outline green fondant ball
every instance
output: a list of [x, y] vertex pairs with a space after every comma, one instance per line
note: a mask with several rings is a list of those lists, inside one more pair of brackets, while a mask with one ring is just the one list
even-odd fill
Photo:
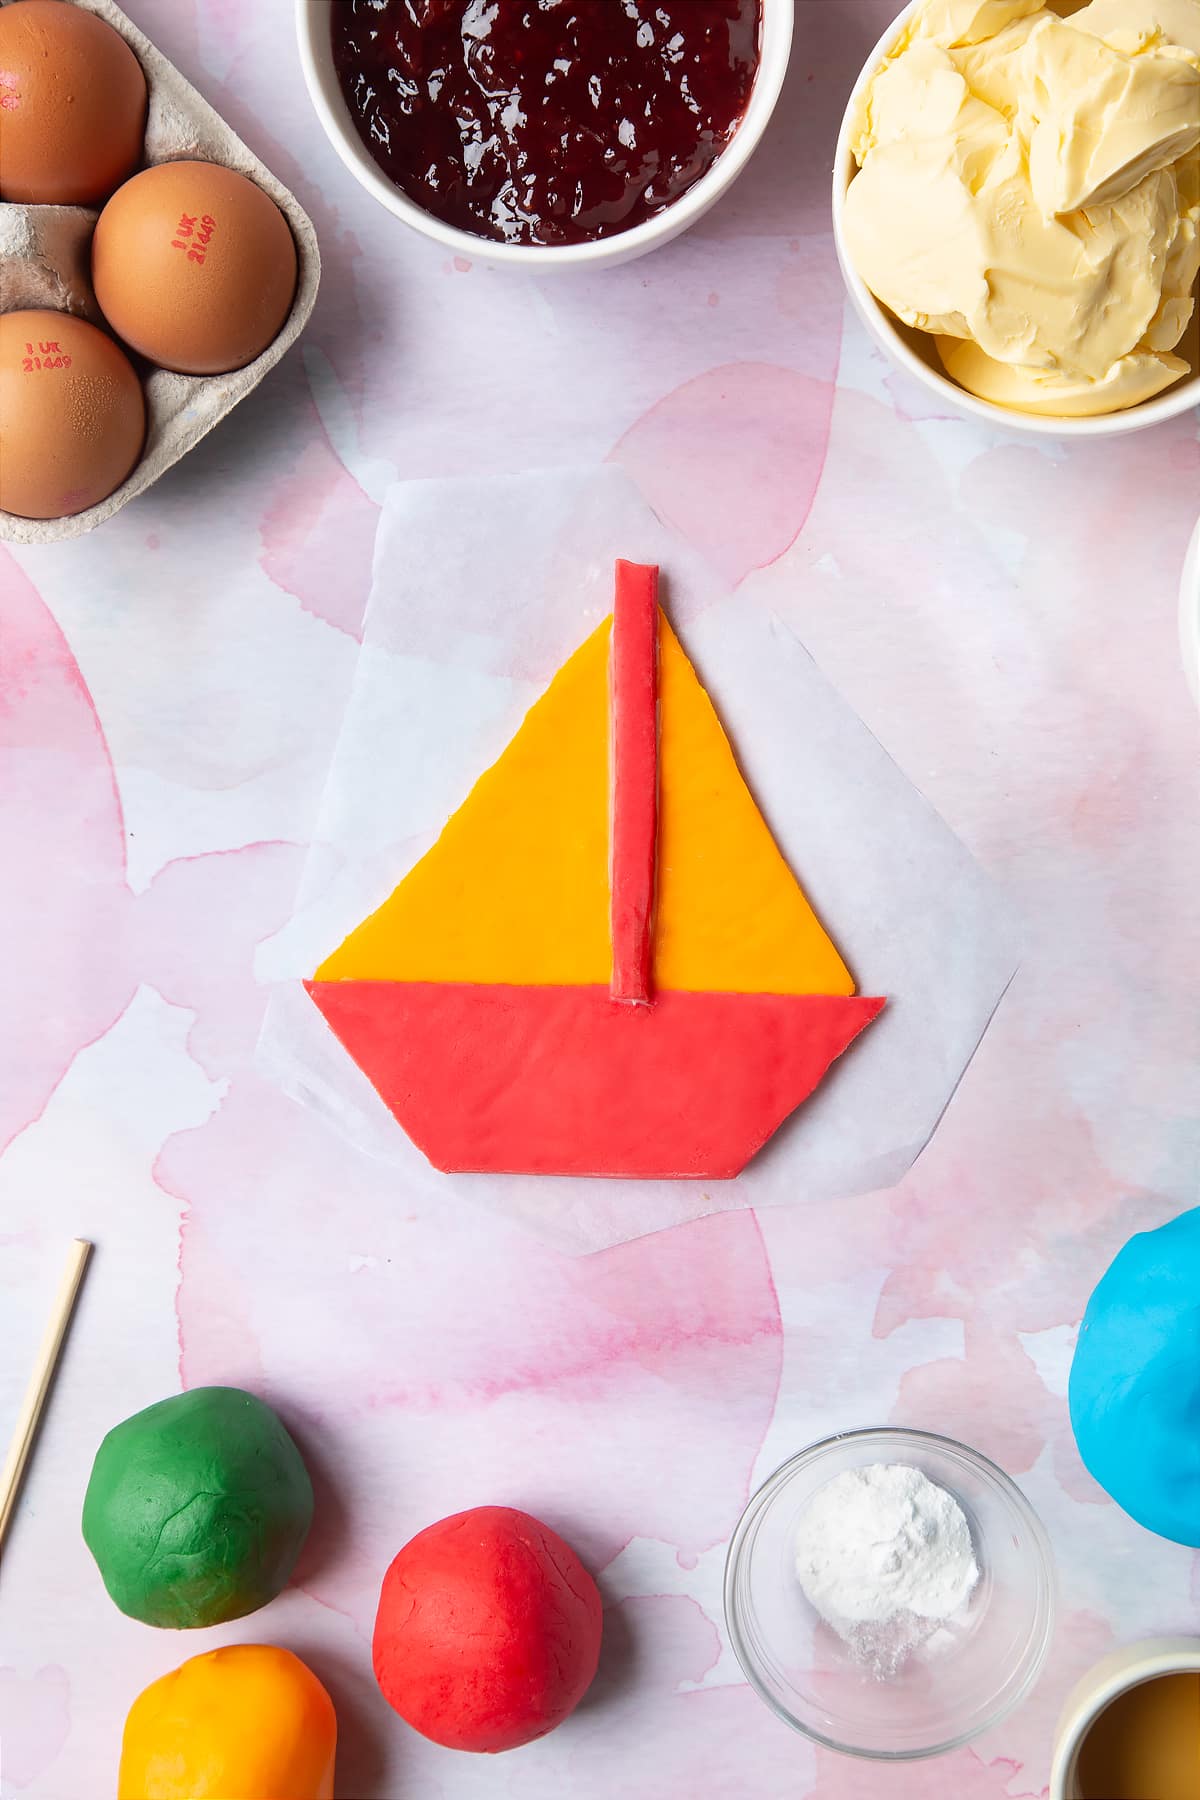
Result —
[[314, 1503], [311, 1482], [296, 1445], [273, 1410], [252, 1395], [231, 1387], [198, 1388], [155, 1404], [121, 1423], [105, 1436], [96, 1457], [84, 1502], [82, 1532], [111, 1597], [123, 1613], [152, 1625], [171, 1628], [205, 1627], [246, 1616], [274, 1599], [286, 1585], [311, 1524]]

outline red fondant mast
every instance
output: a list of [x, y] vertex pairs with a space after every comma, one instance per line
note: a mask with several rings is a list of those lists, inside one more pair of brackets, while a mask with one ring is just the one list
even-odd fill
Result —
[[612, 962], [611, 995], [615, 1001], [646, 1005], [651, 997], [652, 928], [657, 849], [658, 803], [658, 568], [617, 560], [610, 672], [610, 760], [611, 764], [610, 865]]

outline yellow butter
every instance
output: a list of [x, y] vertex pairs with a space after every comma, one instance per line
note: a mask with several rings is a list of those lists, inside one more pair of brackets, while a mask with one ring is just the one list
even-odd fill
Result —
[[1170, 353], [1141, 352], [1122, 357], [1102, 380], [1088, 380], [1022, 368], [987, 357], [978, 345], [963, 339], [936, 338], [939, 356], [949, 375], [968, 391], [996, 405], [1044, 416], [1089, 417], [1125, 410], [1158, 395], [1188, 373], [1188, 363]]
[[1145, 178], [1180, 160], [1200, 143], [1200, 62], [1179, 47], [1141, 47], [1128, 53], [1076, 26], [1046, 15], [1036, 23], [1023, 50], [1023, 72], [1028, 85], [1026, 112], [1029, 123], [1029, 176], [1035, 200], [1044, 214], [1052, 215], [1105, 206], [1132, 192]]
[[1068, 23], [1122, 46], [1174, 44], [1185, 48], [1200, 58], [1200, 0], [1091, 0], [1090, 4], [1070, 16]]
[[[1066, 22], [1046, 8], [1013, 0], [987, 7], [976, 0], [927, 0], [860, 98], [851, 139], [859, 170], [846, 193], [845, 232], [850, 256], [869, 289], [904, 323], [966, 347], [938, 346], [957, 380], [981, 396], [1015, 409], [1076, 415], [1117, 410], [1161, 391], [1188, 373], [1187, 351], [1200, 249], [1200, 57], [1189, 46], [1200, 34], [1200, 0], [1120, 0], [1118, 31], [1110, 0], [1098, 0]], [[1172, 22], [1187, 30], [1182, 45], [1163, 35]]]

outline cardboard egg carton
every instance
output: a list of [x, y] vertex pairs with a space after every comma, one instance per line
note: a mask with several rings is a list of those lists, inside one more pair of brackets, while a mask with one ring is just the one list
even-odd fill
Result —
[[[147, 435], [142, 457], [126, 481], [103, 502], [80, 513], [57, 520], [31, 520], [0, 510], [0, 539], [21, 543], [44, 543], [77, 536], [97, 526], [152, 484], [261, 381], [299, 335], [313, 309], [321, 263], [314, 228], [292, 193], [276, 179], [205, 100], [111, 0], [69, 0], [104, 18], [122, 35], [138, 57], [148, 84], [148, 114], [143, 166], [184, 158], [222, 163], [249, 177], [275, 201], [288, 221], [297, 250], [298, 282], [291, 309], [279, 334], [261, 355], [242, 369], [218, 376], [192, 377], [141, 365], [147, 412]], [[0, 203], [0, 311], [42, 307], [71, 312], [102, 325], [90, 280], [90, 246], [98, 208]]]

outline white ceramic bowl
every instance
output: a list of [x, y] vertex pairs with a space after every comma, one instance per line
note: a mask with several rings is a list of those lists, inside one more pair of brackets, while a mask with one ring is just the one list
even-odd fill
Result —
[[1064, 438], [1117, 436], [1146, 428], [1200, 406], [1200, 373], [1195, 372], [1160, 396], [1123, 411], [1088, 418], [1064, 418], [1024, 413], [995, 405], [967, 392], [943, 372], [932, 337], [902, 324], [872, 294], [853, 266], [845, 240], [845, 197], [857, 170], [849, 140], [858, 99], [922, 0], [911, 0], [873, 48], [855, 85], [839, 134], [833, 174], [833, 226], [838, 259], [854, 306], [877, 345], [943, 403], [991, 425], [1042, 437]]
[[1200, 521], [1198, 523], [1187, 553], [1181, 587], [1180, 610], [1180, 630], [1185, 671], [1193, 696], [1200, 707]]
[[[929, 1434], [892, 1427], [848, 1433], [810, 1447], [777, 1470], [750, 1500], [729, 1548], [725, 1580], [725, 1615], [735, 1655], [756, 1692], [783, 1722], [827, 1748], [878, 1761], [913, 1760], [952, 1751], [996, 1725], [1028, 1694], [1042, 1669], [1053, 1632], [1057, 1588], [1048, 1539], [1027, 1499], [1000, 1469], [969, 1447]], [[887, 1679], [863, 1667], [806, 1601], [794, 1564], [800, 1516], [815, 1493], [844, 1471], [877, 1463], [915, 1466], [958, 1499], [969, 1521], [981, 1578], [961, 1617], [946, 1625]]]
[[693, 225], [735, 181], [759, 142], [775, 107], [787, 69], [794, 21], [794, 0], [763, 0], [760, 64], [745, 114], [730, 141], [704, 176], [660, 214], [630, 229], [579, 245], [549, 246], [503, 244], [446, 224], [413, 202], [388, 179], [364, 146], [341, 92], [333, 63], [329, 14], [337, 0], [296, 0], [296, 19], [301, 61], [311, 99], [328, 138], [355, 179], [389, 212], [454, 253], [491, 266], [506, 265], [541, 271], [595, 267], [626, 262], [666, 243]]
[[1143, 1643], [1110, 1655], [1088, 1674], [1070, 1696], [1058, 1727], [1048, 1800], [1080, 1800], [1078, 1769], [1080, 1754], [1091, 1727], [1112, 1702], [1126, 1692], [1149, 1681], [1173, 1674], [1200, 1673], [1200, 1639], [1163, 1639]]

